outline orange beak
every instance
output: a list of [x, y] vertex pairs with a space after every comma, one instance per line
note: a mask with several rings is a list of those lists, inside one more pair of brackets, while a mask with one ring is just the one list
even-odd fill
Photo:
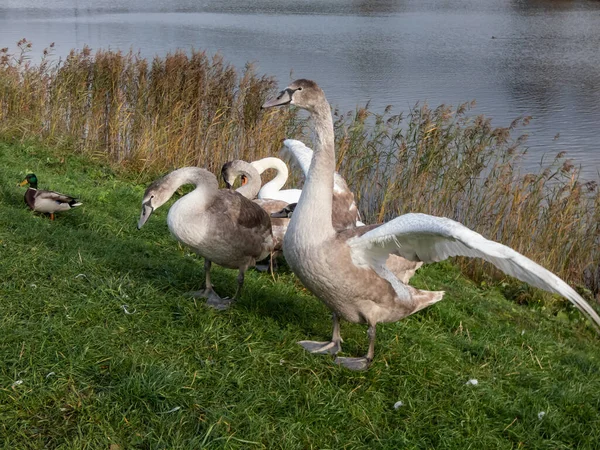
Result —
[[28, 184], [28, 182], [26, 178], [25, 180], [21, 181], [23, 182], [20, 182], [18, 186], [26, 186], [24, 185]]
[[242, 186], [246, 184], [248, 181], [247, 177], [244, 175], [242, 175], [241, 178], [241, 184]]

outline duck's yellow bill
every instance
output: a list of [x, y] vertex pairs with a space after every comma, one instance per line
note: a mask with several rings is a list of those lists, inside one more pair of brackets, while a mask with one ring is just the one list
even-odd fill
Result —
[[26, 178], [25, 180], [24, 180], [18, 184], [20, 185], [18, 186], [23, 186], [27, 184], [28, 184], [28, 182]]

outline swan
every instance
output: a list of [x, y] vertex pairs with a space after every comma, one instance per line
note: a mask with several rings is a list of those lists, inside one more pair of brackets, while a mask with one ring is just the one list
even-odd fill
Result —
[[[192, 293], [193, 296], [207, 298], [207, 305], [221, 310], [228, 308], [241, 292], [243, 285], [245, 271], [257, 261], [265, 258], [271, 253], [273, 246], [270, 217], [263, 209], [236, 192], [225, 189], [218, 189], [218, 181], [212, 173], [204, 169], [196, 167], [185, 167], [173, 171], [152, 183], [146, 190], [142, 202], [142, 208], [137, 228], [141, 229], [153, 212], [169, 200], [181, 185], [192, 184], [196, 186], [194, 190], [180, 198], [170, 207], [167, 218], [169, 230], [176, 239], [192, 248], [204, 259], [206, 289]], [[219, 297], [213, 289], [210, 278], [210, 270], [212, 261], [224, 267], [239, 270], [237, 291], [232, 299]]]
[[600, 326], [600, 317], [589, 304], [561, 279], [531, 260], [508, 247], [487, 239], [459, 223], [447, 218], [415, 213], [406, 214], [365, 232], [363, 227], [337, 232], [332, 225], [332, 208], [333, 174], [335, 170], [334, 130], [330, 106], [322, 90], [314, 81], [301, 79], [294, 82], [278, 94], [276, 98], [266, 101], [262, 108], [291, 105], [307, 110], [314, 122], [317, 143], [307, 179], [284, 239], [284, 254], [289, 266], [308, 290], [324, 302], [333, 314], [333, 331], [331, 342], [299, 341], [300, 345], [310, 352], [336, 354], [341, 350], [340, 319], [368, 325], [369, 348], [365, 357], [337, 357], [335, 362], [352, 370], [366, 370], [374, 359], [377, 323], [397, 321], [441, 300], [445, 292], [428, 292], [415, 289], [399, 280], [384, 264], [390, 254], [400, 255], [412, 261], [434, 262], [458, 255], [484, 258], [506, 273], [539, 288], [562, 295], [588, 316], [596, 326]]
[[[333, 214], [338, 220], [338, 225], [336, 229], [352, 228], [355, 226], [363, 226], [365, 225], [361, 220], [360, 214], [354, 200], [354, 195], [341, 175], [336, 171], [334, 172], [333, 203]], [[313, 155], [313, 151], [302, 142], [294, 139], [286, 139], [283, 143], [283, 147], [280, 151], [281, 156], [289, 160], [303, 172], [305, 180], [308, 174]]]
[[54, 220], [54, 213], [60, 211], [65, 211], [73, 208], [82, 205], [76, 198], [53, 191], [43, 190], [38, 189], [38, 180], [35, 174], [31, 173], [26, 175], [26, 178], [20, 182], [19, 186], [29, 185], [24, 197], [25, 202], [31, 210], [50, 214], [50, 220]]
[[[273, 234], [276, 241], [276, 248], [280, 249], [288, 222], [297, 202], [291, 203], [281, 200], [266, 198], [256, 198], [258, 192], [261, 188], [260, 176], [254, 162], [250, 163], [242, 160], [234, 160], [224, 164], [221, 171], [222, 177], [227, 187], [231, 188], [237, 178], [241, 177], [241, 185], [236, 191], [248, 199], [252, 199], [271, 215], [273, 228]], [[336, 230], [340, 230], [355, 227], [358, 211], [354, 204], [352, 192], [348, 188], [341, 175], [339, 178], [341, 187], [345, 186], [346, 190], [339, 195], [333, 194], [333, 225]], [[274, 222], [273, 219], [287, 219], [283, 222]], [[308, 149], [310, 153], [309, 157], [312, 158], [312, 150]], [[277, 232], [275, 228], [275, 223], [277, 224]], [[268, 159], [279, 159], [277, 158], [264, 158]]]
[[[273, 265], [283, 248], [283, 240], [293, 212], [297, 203], [288, 204], [282, 200], [262, 199], [255, 198], [253, 201], [258, 204], [270, 214], [274, 244], [274, 252], [271, 259], [271, 263], [267, 266], [257, 266], [257, 270], [266, 270]], [[241, 177], [242, 185], [235, 191], [252, 200], [260, 188], [260, 176], [252, 163], [241, 160], [234, 160], [224, 164], [221, 173], [226, 186], [231, 189], [237, 177]], [[356, 216], [348, 213], [348, 196], [344, 194], [339, 196], [334, 194], [332, 199], [333, 211], [332, 224], [337, 231], [352, 227]], [[390, 254], [385, 266], [406, 284], [423, 262], [411, 262], [397, 255]], [[361, 234], [380, 225], [372, 225], [367, 227], [363, 226]], [[312, 159], [312, 151], [310, 149], [310, 156]], [[341, 182], [346, 184], [340, 176]], [[352, 197], [352, 193], [348, 191]]]
[[289, 173], [287, 166], [281, 159], [274, 157], [267, 157], [250, 163], [257, 171], [259, 175], [259, 183], [261, 174], [268, 169], [274, 169], [278, 172], [273, 179], [262, 186], [256, 196], [260, 199], [270, 199], [281, 200], [291, 204], [297, 202], [300, 197], [301, 189], [291, 189], [281, 190], [287, 180]]
[[[269, 214], [279, 212], [287, 206], [288, 202], [278, 199], [256, 198], [261, 188], [261, 182], [260, 175], [254, 164], [241, 160], [235, 160], [224, 163], [221, 170], [221, 175], [228, 189], [232, 189], [233, 185], [238, 177], [241, 177], [242, 185], [235, 191], [238, 193], [262, 207]], [[282, 216], [278, 217], [271, 216], [271, 222], [273, 239], [274, 243], [273, 248], [274, 251], [281, 251], [284, 237], [290, 219]], [[284, 166], [283, 161], [279, 160]]]

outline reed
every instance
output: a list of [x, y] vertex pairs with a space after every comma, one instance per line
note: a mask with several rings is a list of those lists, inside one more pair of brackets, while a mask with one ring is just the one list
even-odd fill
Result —
[[189, 54], [180, 51], [149, 61], [132, 52], [80, 50], [71, 52], [64, 61], [52, 62], [46, 55], [40, 64], [34, 67], [26, 55], [32, 44], [23, 39], [18, 45], [21, 54], [11, 55], [6, 48], [0, 52], [0, 130], [4, 136], [39, 137], [45, 144], [60, 145], [75, 152], [125, 164], [136, 171], [158, 173], [178, 166], [202, 165], [216, 171], [224, 161], [234, 158], [254, 159], [278, 151], [278, 143], [286, 137], [287, 124], [294, 113], [288, 112], [275, 117], [261, 114], [259, 101], [276, 88], [273, 78], [257, 76], [249, 64], [240, 76], [220, 55], [210, 57], [204, 52], [194, 50]]
[[[32, 44], [22, 39], [15, 55], [0, 49], [0, 136], [4, 138], [39, 139], [42, 143], [118, 164], [144, 181], [161, 172], [185, 165], [201, 165], [216, 173], [224, 162], [235, 158], [252, 160], [278, 153], [283, 138], [298, 138], [310, 143], [308, 123], [292, 109], [262, 112], [259, 105], [278, 88], [273, 77], [258, 76], [250, 64], [239, 73], [218, 55], [212, 57], [201, 51], [175, 52], [149, 61], [134, 52], [74, 50], [62, 61], [52, 60], [52, 46], [46, 50], [40, 63], [34, 65], [27, 56]], [[531, 257], [572, 283], [588, 289], [587, 295], [598, 295], [600, 282], [600, 194], [596, 183], [580, 180], [579, 170], [561, 155], [539, 167], [536, 173], [523, 173], [520, 163], [527, 150], [525, 134], [519, 134], [530, 118], [519, 118], [507, 127], [493, 127], [489, 118], [472, 115], [473, 102], [455, 108], [445, 105], [433, 109], [426, 105], [415, 105], [406, 116], [393, 114], [390, 107], [376, 115], [367, 106], [343, 115], [334, 110], [338, 167], [357, 196], [360, 209], [367, 222], [382, 221], [410, 211], [450, 217]], [[494, 270], [484, 265], [461, 262], [479, 280]]]
[[[523, 173], [521, 161], [528, 150], [525, 145], [527, 134], [519, 134], [520, 128], [529, 124], [529, 117], [517, 119], [507, 127], [491, 127], [491, 119], [470, 114], [474, 101], [454, 109], [445, 105], [432, 109], [425, 105], [416, 105], [406, 116], [392, 115], [390, 106], [383, 114], [374, 114], [365, 109], [344, 115], [337, 114], [338, 167], [358, 196], [360, 209], [368, 222], [388, 220], [405, 212], [420, 212], [453, 218], [486, 236], [501, 242], [528, 256], [573, 283], [588, 290], [587, 295], [598, 298], [600, 277], [600, 193], [596, 182], [580, 180], [578, 169], [561, 153], [547, 163], [541, 162], [537, 173]], [[494, 274], [494, 268], [466, 259], [460, 263], [479, 279], [485, 274]]]

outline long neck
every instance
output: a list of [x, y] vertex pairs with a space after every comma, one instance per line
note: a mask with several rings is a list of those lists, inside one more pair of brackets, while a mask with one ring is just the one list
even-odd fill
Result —
[[333, 124], [330, 107], [324, 96], [323, 99], [312, 113], [312, 118], [314, 122], [317, 142], [307, 178], [304, 184], [300, 199], [292, 217], [292, 222], [296, 222], [295, 226], [306, 227], [315, 230], [319, 230], [319, 235], [324, 236], [335, 233], [332, 224], [332, 204], [333, 182], [335, 167], [335, 144]]
[[260, 190], [259, 197], [264, 198], [269, 193], [278, 192], [283, 187], [287, 180], [289, 172], [286, 164], [281, 159], [274, 157], [268, 157], [253, 162], [251, 163], [258, 172], [260, 174], [268, 169], [275, 169], [277, 172], [276, 176], [270, 181], [263, 186]]
[[161, 190], [163, 190], [163, 198], [169, 199], [179, 187], [188, 184], [192, 184], [196, 186], [195, 190], [183, 197], [180, 201], [186, 199], [189, 201], [193, 201], [198, 208], [203, 208], [212, 202], [218, 190], [218, 182], [214, 174], [204, 169], [196, 167], [187, 167], [178, 169], [165, 176], [162, 182]]
[[256, 198], [261, 188], [261, 180], [260, 175], [252, 164], [246, 162], [239, 171], [239, 175], [244, 175], [246, 178], [246, 184], [239, 187], [236, 191], [245, 197], [252, 200]]

